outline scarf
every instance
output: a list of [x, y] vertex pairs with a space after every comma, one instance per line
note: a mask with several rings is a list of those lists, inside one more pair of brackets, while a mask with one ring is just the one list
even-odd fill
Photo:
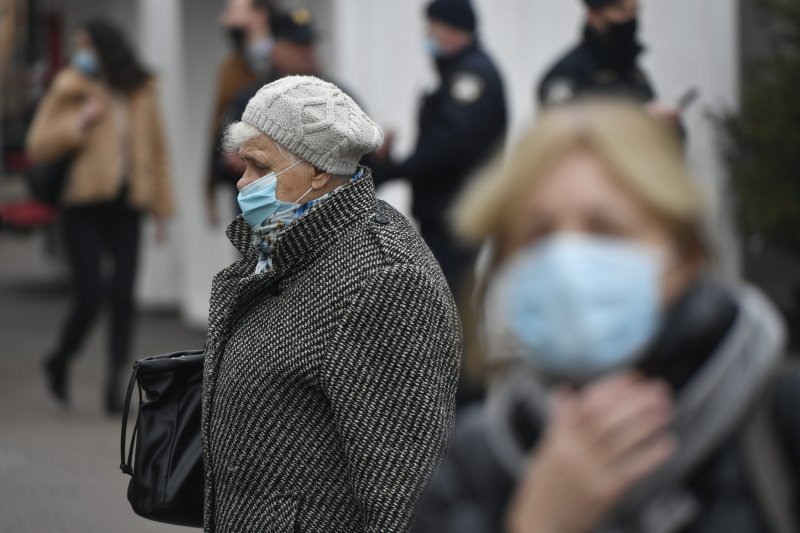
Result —
[[[266, 272], [272, 268], [272, 251], [278, 238], [298, 220], [310, 212], [314, 207], [323, 203], [335, 193], [338, 188], [321, 197], [307, 202], [290, 209], [277, 212], [261, 224], [252, 230], [252, 239], [254, 247], [259, 251], [259, 258], [254, 273], [259, 274]], [[365, 168], [360, 165], [351, 178], [351, 183], [361, 179], [365, 174]]]

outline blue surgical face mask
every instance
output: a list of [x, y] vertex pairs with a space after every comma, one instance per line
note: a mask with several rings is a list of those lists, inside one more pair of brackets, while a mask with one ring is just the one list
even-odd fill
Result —
[[311, 192], [312, 187], [294, 203], [282, 201], [276, 198], [277, 176], [289, 170], [303, 161], [297, 161], [279, 173], [271, 172], [241, 189], [238, 195], [238, 202], [245, 220], [251, 227], [255, 228], [277, 213], [298, 208], [301, 200]]
[[507, 356], [528, 358], [540, 371], [553, 378], [574, 381], [585, 381], [611, 370], [627, 366], [634, 362], [655, 335], [662, 321], [660, 300], [662, 260], [659, 250], [624, 239], [563, 234], [531, 246], [515, 255], [498, 273], [487, 295], [486, 319], [490, 350], [500, 351], [499, 357]]
[[270, 55], [274, 45], [274, 39], [270, 37], [265, 37], [245, 46], [245, 57], [248, 64], [251, 69], [255, 74], [260, 76], [266, 74], [270, 67]]
[[73, 55], [72, 62], [72, 66], [87, 76], [92, 77], [96, 76], [99, 72], [99, 63], [96, 56], [92, 51], [84, 49], [79, 50]]
[[434, 37], [428, 36], [425, 40], [425, 50], [430, 56], [434, 58], [438, 58], [443, 55], [443, 51], [440, 44]]

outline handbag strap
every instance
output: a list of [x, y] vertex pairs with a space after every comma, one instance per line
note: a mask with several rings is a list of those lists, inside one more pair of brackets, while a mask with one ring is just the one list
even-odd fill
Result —
[[[128, 386], [123, 409], [121, 436], [121, 458], [120, 469], [125, 474], [132, 475], [133, 471], [132, 464], [134, 444], [138, 430], [138, 418], [133, 431], [131, 435], [131, 439], [126, 462], [126, 439], [128, 420], [131, 401], [134, 387], [137, 383], [139, 368], [138, 361], [134, 366]], [[141, 404], [141, 387], [139, 384], [139, 396]]]

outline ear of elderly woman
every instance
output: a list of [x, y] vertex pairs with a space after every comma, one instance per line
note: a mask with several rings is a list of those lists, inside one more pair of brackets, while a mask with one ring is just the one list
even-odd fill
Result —
[[409, 527], [416, 499], [441, 459], [452, 424], [455, 392], [460, 362], [461, 334], [455, 305], [438, 265], [411, 224], [384, 202], [376, 200], [369, 169], [358, 165], [360, 158], [382, 145], [382, 130], [348, 97], [333, 85], [313, 77], [288, 77], [263, 87], [250, 102], [240, 122], [228, 127], [225, 148], [239, 152], [247, 167], [238, 185], [242, 215], [229, 226], [228, 235], [243, 257], [215, 276], [212, 289], [205, 375], [203, 431], [206, 475], [205, 531], [403, 531]]

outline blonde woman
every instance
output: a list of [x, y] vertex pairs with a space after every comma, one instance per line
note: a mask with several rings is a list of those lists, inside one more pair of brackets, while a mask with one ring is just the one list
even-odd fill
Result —
[[703, 233], [704, 199], [685, 170], [676, 140], [658, 123], [639, 109], [618, 103], [586, 102], [548, 111], [511, 153], [508, 163], [473, 185], [459, 203], [455, 219], [460, 233], [476, 242], [491, 240], [493, 253], [482, 299], [485, 366], [495, 369], [487, 403], [461, 417], [450, 454], [420, 506], [417, 530], [435, 532], [583, 533], [592, 531], [682, 533], [795, 531], [791, 504], [777, 482], [797, 480], [800, 425], [795, 415], [800, 393], [798, 374], [775, 376], [783, 345], [783, 326], [773, 307], [752, 287], [718, 281], [711, 272], [709, 247]]

